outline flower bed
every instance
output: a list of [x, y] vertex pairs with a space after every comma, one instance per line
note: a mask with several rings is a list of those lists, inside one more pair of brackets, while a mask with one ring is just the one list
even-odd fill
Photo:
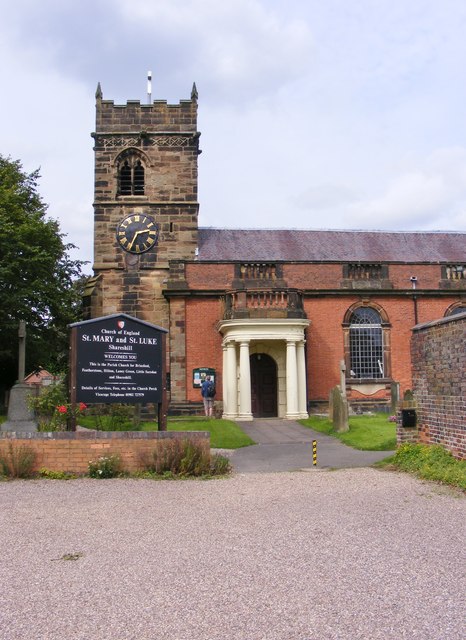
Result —
[[79, 431], [75, 432], [63, 431], [50, 432], [0, 432], [0, 455], [8, 455], [9, 446], [20, 447], [25, 444], [36, 453], [35, 462], [35, 469], [45, 468], [57, 471], [78, 474], [87, 474], [89, 467], [89, 462], [101, 456], [119, 456], [125, 469], [129, 472], [135, 472], [141, 470], [141, 461], [156, 448], [157, 442], [164, 439], [176, 439], [191, 440], [204, 443], [207, 451], [210, 447], [210, 434], [206, 432], [141, 432], [137, 431], [121, 432]]

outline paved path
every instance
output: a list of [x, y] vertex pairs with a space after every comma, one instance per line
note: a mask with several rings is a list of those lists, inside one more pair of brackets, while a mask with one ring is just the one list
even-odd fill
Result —
[[391, 451], [361, 451], [350, 448], [334, 438], [305, 427], [296, 422], [277, 419], [258, 419], [253, 421], [240, 423], [241, 429], [258, 444], [233, 451], [230, 457], [234, 470], [241, 473], [290, 471], [313, 467], [312, 444], [313, 439], [317, 441], [317, 468], [337, 468], [366, 467], [390, 455]]

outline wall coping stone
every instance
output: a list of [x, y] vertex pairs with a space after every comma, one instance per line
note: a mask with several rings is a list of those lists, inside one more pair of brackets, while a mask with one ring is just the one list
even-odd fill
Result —
[[106, 440], [133, 440], [137, 439], [141, 440], [174, 439], [187, 438], [191, 439], [197, 437], [210, 439], [210, 433], [207, 431], [191, 431], [185, 432], [163, 431], [90, 431], [78, 431], [74, 432], [70, 431], [58, 432], [18, 432], [10, 431], [0, 432], [0, 439], [21, 440]]
[[466, 319], [466, 312], [462, 312], [464, 313], [459, 313], [432, 321], [416, 325], [412, 328], [413, 332], [425, 330], [429, 328], [441, 325]]

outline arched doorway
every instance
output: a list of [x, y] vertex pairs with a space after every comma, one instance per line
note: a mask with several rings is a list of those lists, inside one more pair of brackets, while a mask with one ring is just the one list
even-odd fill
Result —
[[266, 354], [262, 353], [257, 353], [250, 356], [251, 386], [251, 406], [253, 417], [277, 417], [277, 367], [273, 358]]

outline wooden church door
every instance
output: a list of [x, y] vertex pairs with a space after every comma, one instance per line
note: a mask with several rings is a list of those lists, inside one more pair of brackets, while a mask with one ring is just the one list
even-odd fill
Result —
[[251, 395], [252, 413], [254, 417], [277, 417], [277, 367], [275, 361], [268, 354], [259, 354], [250, 355], [251, 383]]

